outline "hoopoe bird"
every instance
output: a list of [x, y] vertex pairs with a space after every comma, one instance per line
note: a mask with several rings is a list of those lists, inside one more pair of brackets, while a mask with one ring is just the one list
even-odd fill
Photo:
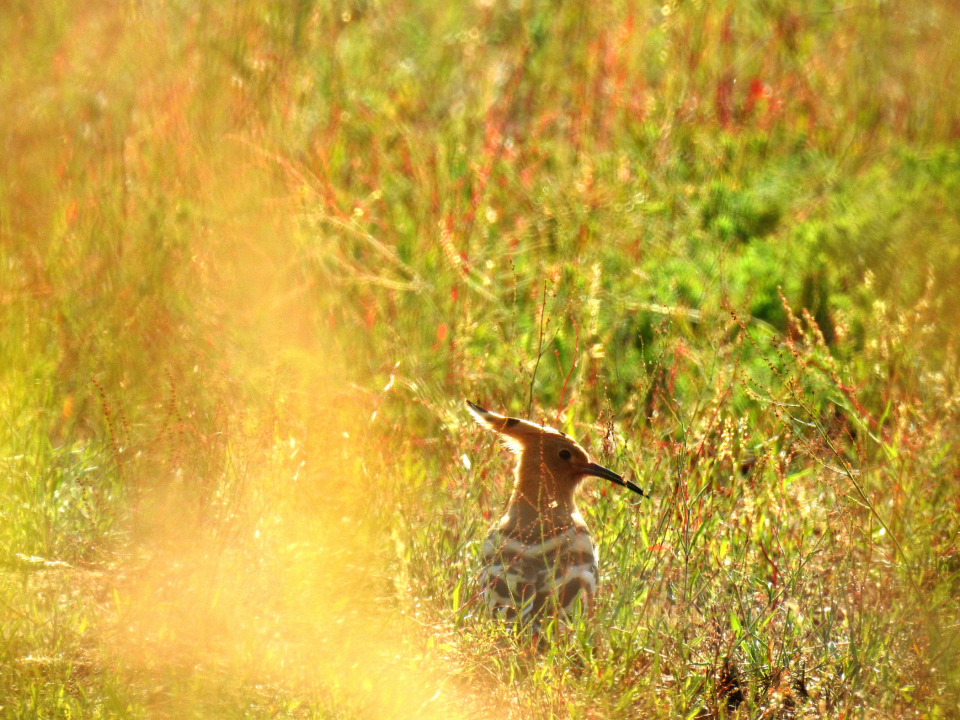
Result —
[[526, 626], [539, 633], [544, 617], [556, 615], [561, 619], [568, 617], [578, 603], [589, 606], [596, 592], [598, 577], [598, 554], [588, 528], [575, 503], [575, 492], [587, 476], [599, 477], [644, 495], [640, 487], [593, 461], [585, 450], [566, 434], [550, 427], [494, 413], [467, 401], [470, 412], [481, 425], [500, 434], [509, 448], [518, 456], [514, 487], [504, 515], [489, 531], [482, 549], [483, 568], [480, 578], [483, 599], [489, 613], [495, 618]]

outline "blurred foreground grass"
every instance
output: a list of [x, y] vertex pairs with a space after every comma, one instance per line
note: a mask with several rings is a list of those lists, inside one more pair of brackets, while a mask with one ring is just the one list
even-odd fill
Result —
[[[960, 116], [958, 18], [956, 3], [629, 3], [483, 2], [472, 4], [257, 2], [215, 3], [15, 3], [0, 12], [0, 413], [0, 713], [8, 717], [954, 717], [960, 701], [957, 346], [960, 314]], [[468, 423], [463, 397], [562, 427], [653, 492], [649, 503], [588, 484], [581, 504], [599, 540], [604, 587], [594, 614], [541, 658], [482, 618], [475, 601], [478, 544], [509, 492], [510, 461]]]

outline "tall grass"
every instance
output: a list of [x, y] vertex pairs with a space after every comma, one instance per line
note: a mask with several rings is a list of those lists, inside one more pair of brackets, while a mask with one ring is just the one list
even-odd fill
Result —
[[[263, 717], [781, 717], [954, 716], [958, 699], [957, 345], [960, 91], [953, 70], [960, 58], [956, 4], [714, 3], [314, 3], [16, 3], [0, 16], [0, 275], [0, 500], [1, 712], [6, 716]], [[600, 546], [602, 586], [596, 609], [542, 652], [483, 618], [477, 600], [478, 545], [509, 494], [511, 461], [468, 422], [463, 397], [562, 428], [652, 492], [649, 502], [588, 484], [580, 502]]]

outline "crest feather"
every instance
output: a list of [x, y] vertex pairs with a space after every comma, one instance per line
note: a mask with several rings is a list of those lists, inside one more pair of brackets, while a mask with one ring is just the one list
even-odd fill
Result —
[[468, 408], [471, 414], [478, 423], [487, 428], [498, 432], [503, 429], [506, 425], [507, 418], [485, 409], [480, 406], [473, 403], [468, 400], [467, 402]]
[[466, 401], [471, 414], [479, 424], [499, 434], [505, 446], [515, 455], [521, 455], [524, 447], [522, 442], [509, 434], [510, 430], [519, 429], [524, 422], [516, 418], [507, 417], [487, 410], [469, 401]]
[[518, 456], [522, 454], [524, 449], [544, 436], [557, 436], [565, 438], [573, 442], [566, 434], [545, 425], [540, 425], [521, 419], [498, 414], [485, 409], [467, 400], [468, 409], [479, 424], [499, 434], [507, 447]]

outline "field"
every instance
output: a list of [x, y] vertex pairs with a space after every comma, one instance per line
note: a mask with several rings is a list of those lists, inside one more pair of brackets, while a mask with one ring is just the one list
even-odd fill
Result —
[[[0, 681], [0, 718], [946, 718], [960, 715], [960, 4], [950, 0], [841, 2], [458, 0], [442, 3], [307, 0], [11, 2], [0, 11]], [[648, 500], [591, 479], [578, 501], [600, 547], [602, 587], [595, 607], [543, 650], [483, 617], [476, 593], [480, 543], [509, 496], [514, 459], [467, 414], [464, 400], [561, 428], [651, 493]]]

